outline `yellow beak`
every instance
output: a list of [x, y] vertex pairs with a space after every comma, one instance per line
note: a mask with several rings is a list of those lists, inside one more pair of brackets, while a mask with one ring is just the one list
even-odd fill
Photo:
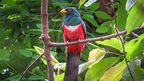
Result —
[[68, 12], [64, 9], [63, 9], [59, 12], [64, 14]]

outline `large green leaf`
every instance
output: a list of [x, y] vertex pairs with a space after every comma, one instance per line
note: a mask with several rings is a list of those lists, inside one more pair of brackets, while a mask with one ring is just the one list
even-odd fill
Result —
[[31, 51], [25, 49], [21, 49], [19, 50], [21, 54], [27, 57], [32, 57], [32, 55], [33, 55]]
[[111, 19], [110, 14], [109, 16], [106, 12], [102, 11], [96, 11], [95, 14], [98, 18], [105, 19]]
[[93, 26], [98, 27], [99, 25], [98, 24], [92, 15], [88, 14], [85, 14], [81, 17], [84, 19], [93, 25]]
[[123, 72], [126, 68], [126, 65], [124, 60], [121, 62], [120, 62], [106, 71], [105, 72], [101, 78], [100, 77], [100, 81], [120, 81], [120, 80], [122, 77]]
[[111, 67], [113, 65], [119, 60], [119, 58], [111, 57], [112, 58], [107, 58], [103, 60], [102, 60], [99, 62], [93, 65], [87, 72], [85, 76], [85, 81], [98, 81], [105, 71]]
[[[142, 24], [144, 21], [144, 17], [143, 12], [139, 9], [144, 7], [140, 7], [140, 4], [138, 3], [136, 3], [130, 11], [130, 12], [127, 19], [126, 25], [126, 29], [128, 34], [135, 28], [141, 25], [142, 25]], [[143, 2], [144, 3], [143, 1], [140, 2]], [[142, 3], [141, 4], [142, 6]]]
[[125, 29], [127, 17], [127, 13], [125, 9], [125, 6], [126, 0], [120, 0], [121, 3], [117, 11], [116, 12], [116, 25], [119, 29], [121, 31]]
[[135, 57], [139, 55], [143, 53], [142, 52], [144, 49], [144, 34], [143, 34], [139, 36], [139, 38], [134, 39], [130, 41], [125, 45], [125, 49], [127, 53], [127, 59], [129, 60], [133, 60], [131, 59], [137, 58]]
[[96, 31], [96, 32], [100, 33], [104, 33], [108, 32], [109, 29], [112, 28], [113, 24], [112, 21], [109, 21], [105, 22], [98, 27]]
[[122, 50], [122, 46], [120, 40], [116, 38], [113, 38], [109, 39], [102, 41], [96, 41], [96, 43], [107, 46], [114, 48], [121, 51]]

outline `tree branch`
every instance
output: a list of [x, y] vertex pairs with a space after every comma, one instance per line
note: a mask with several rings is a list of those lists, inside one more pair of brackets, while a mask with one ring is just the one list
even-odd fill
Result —
[[42, 35], [41, 33], [40, 39], [43, 40], [44, 44], [44, 54], [47, 61], [48, 67], [48, 75], [49, 79], [48, 77], [49, 81], [54, 81], [53, 68], [51, 61], [50, 52], [50, 38], [48, 32], [49, 27], [48, 18], [48, 10], [47, 12], [48, 6], [48, 0], [41, 0], [41, 16], [42, 30]]
[[[108, 39], [115, 37], [119, 36], [118, 35], [117, 33], [113, 34], [112, 34], [100, 37], [92, 38], [90, 38], [83, 40], [76, 41], [72, 42], [62, 43], [50, 42], [50, 46], [60, 47], [61, 46], [66, 46], [80, 43], [85, 43], [90, 42], [103, 40]], [[124, 31], [120, 32], [119, 31], [119, 35], [123, 35], [127, 33], [125, 29]], [[134, 30], [133, 31], [141, 30], [144, 29], [144, 26], [137, 28]]]

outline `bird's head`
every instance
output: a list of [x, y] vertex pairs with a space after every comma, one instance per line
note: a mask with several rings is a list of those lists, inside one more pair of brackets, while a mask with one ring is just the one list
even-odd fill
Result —
[[72, 7], [68, 7], [66, 8], [61, 10], [60, 13], [62, 13], [66, 15], [67, 16], [80, 16], [79, 12], [75, 9], [77, 8]]

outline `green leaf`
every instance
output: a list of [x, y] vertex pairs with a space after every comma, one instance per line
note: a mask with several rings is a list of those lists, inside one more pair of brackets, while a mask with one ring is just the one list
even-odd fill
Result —
[[109, 16], [106, 12], [102, 11], [96, 11], [95, 14], [98, 18], [105, 19], [111, 19], [110, 14]]
[[121, 3], [117, 11], [116, 12], [116, 24], [120, 31], [125, 30], [126, 25], [127, 15], [128, 15], [125, 9], [125, 6], [126, 0], [121, 0]]
[[123, 73], [126, 68], [126, 65], [124, 60], [121, 62], [120, 62], [106, 71], [105, 72], [102, 77], [101, 77], [99, 81], [120, 81], [120, 80], [122, 77]]
[[136, 66], [135, 64], [134, 68], [134, 72], [136, 73], [133, 74], [135, 78], [136, 81], [140, 81], [144, 80], [144, 76], [143, 78], [144, 72], [144, 68], [143, 70], [141, 66]]
[[96, 30], [96, 32], [101, 33], [105, 33], [109, 31], [107, 30], [111, 29], [109, 28], [113, 26], [113, 25], [112, 21], [109, 21], [105, 22], [99, 26]]
[[127, 59], [129, 60], [133, 60], [131, 59], [137, 58], [135, 57], [139, 55], [143, 53], [142, 52], [144, 49], [144, 34], [143, 34], [139, 36], [139, 38], [134, 39], [130, 41], [125, 45], [125, 49], [127, 53]]
[[[38, 54], [41, 54], [39, 55], [43, 54], [44, 50], [36, 46], [34, 46], [34, 48]], [[54, 65], [59, 63], [57, 59], [51, 54], [52, 65], [53, 64]], [[47, 62], [44, 56], [40, 59], [42, 60], [44, 64], [47, 64]]]
[[61, 74], [54, 77], [55, 79], [55, 81], [63, 81], [64, 77], [64, 73]]
[[88, 14], [85, 14], [81, 17], [84, 19], [93, 25], [93, 26], [98, 27], [99, 25], [98, 24], [92, 15]]
[[45, 78], [45, 77], [37, 75], [33, 75], [28, 78], [30, 80], [44, 80]]
[[88, 61], [93, 62], [94, 61], [98, 62], [105, 56], [106, 52], [105, 50], [98, 48], [96, 49], [94, 49], [90, 51]]
[[2, 0], [1, 3], [4, 4], [11, 5], [15, 5], [16, 1], [17, 0]]
[[[93, 3], [93, 4], [87, 7], [87, 9], [94, 10], [98, 9], [99, 7], [99, 3]], [[84, 6], [85, 6], [85, 5], [84, 4]]]
[[[143, 81], [144, 79], [143, 74], [144, 76], [144, 69], [140, 66], [141, 62], [140, 60], [142, 59], [136, 59], [136, 60], [129, 63], [129, 66], [133, 75], [135, 81]], [[132, 80], [128, 70], [126, 69], [123, 74], [123, 81], [131, 81]]]
[[118, 58], [110, 57], [112, 58], [107, 58], [103, 60], [102, 60], [99, 62], [93, 65], [87, 72], [85, 76], [85, 80], [83, 81], [98, 81], [105, 71], [111, 67], [113, 65], [120, 59]]
[[[64, 81], [64, 73], [61, 74], [54, 77], [55, 81]], [[79, 77], [78, 77], [78, 81], [84, 81]]]
[[20, 51], [19, 49], [20, 53], [26, 57], [32, 57], [33, 53], [32, 55], [32, 52], [26, 49], [20, 49]]
[[9, 57], [10, 55], [8, 51], [3, 49], [0, 49], [0, 61], [9, 61]]
[[31, 46], [31, 39], [29, 34], [27, 35], [26, 35], [23, 41], [23, 42], [26, 46], [30, 48]]
[[51, 21], [54, 22], [61, 22], [61, 19], [60, 18], [56, 19], [58, 18], [52, 18]]
[[17, 81], [20, 76], [21, 75], [12, 75], [14, 76], [10, 76], [8, 79], [8, 80], [13, 81]]
[[80, 0], [79, 3], [79, 8], [84, 4], [86, 0]]
[[135, 4], [131, 10], [128, 16], [126, 24], [126, 29], [128, 34], [134, 29], [139, 26], [142, 25], [143, 21], [144, 23], [144, 18], [143, 14], [137, 5]]
[[122, 46], [120, 40], [116, 38], [113, 38], [109, 39], [102, 41], [96, 41], [96, 43], [107, 46], [114, 48], [121, 51], [122, 50]]

